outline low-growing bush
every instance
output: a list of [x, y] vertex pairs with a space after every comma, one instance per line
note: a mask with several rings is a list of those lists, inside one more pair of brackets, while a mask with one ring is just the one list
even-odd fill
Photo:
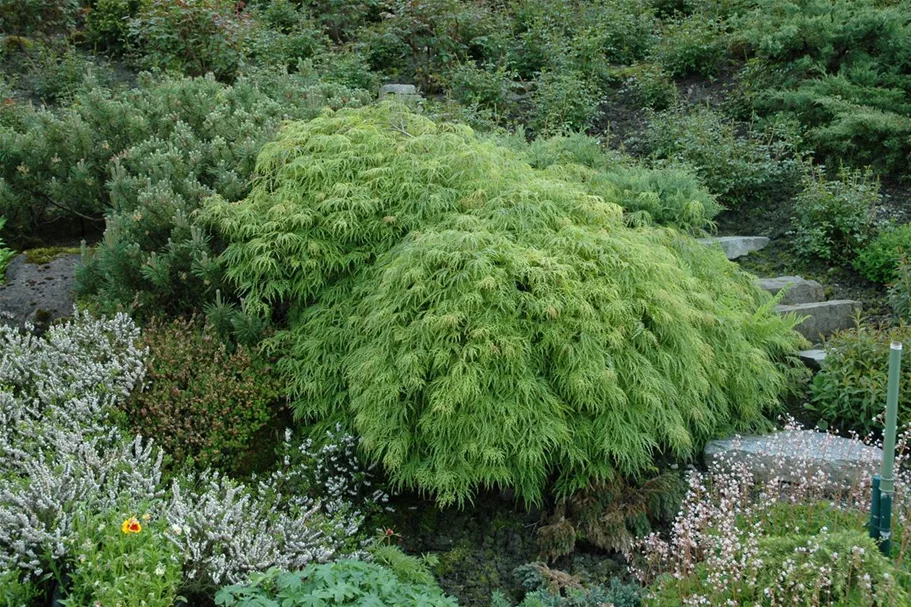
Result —
[[824, 167], [811, 167], [803, 179], [803, 189], [794, 199], [795, 250], [803, 257], [834, 261], [850, 262], [866, 244], [873, 235], [875, 228], [875, 207], [880, 202], [879, 183], [869, 171], [850, 170], [845, 167], [840, 168], [836, 179], [828, 179]]
[[[358, 495], [385, 497], [359, 489], [367, 476], [352, 478], [337, 475], [343, 468], [315, 471], [283, 464], [246, 485], [210, 471], [175, 479], [169, 487], [162, 481], [162, 454], [149, 441], [125, 435], [114, 426], [115, 410], [142, 378], [147, 352], [138, 347], [139, 329], [124, 315], [98, 320], [79, 312], [73, 320], [52, 327], [40, 338], [0, 323], [0, 580], [12, 580], [3, 592], [20, 594], [53, 580], [81, 606], [90, 595], [97, 600], [122, 590], [131, 598], [127, 604], [171, 605], [177, 580], [177, 592], [193, 600], [202, 595], [208, 600], [221, 585], [244, 582], [253, 573], [275, 568], [294, 570], [344, 554], [359, 552], [363, 514], [348, 501]], [[322, 478], [319, 499], [308, 490], [286, 492], [284, 488], [302, 489], [301, 478]], [[345, 452], [344, 448], [322, 448], [328, 458]], [[330, 463], [314, 453], [311, 460], [322, 466]]]
[[302, 571], [282, 573], [277, 571], [254, 577], [250, 584], [225, 587], [216, 594], [216, 604], [228, 607], [250, 607], [274, 604], [277, 600], [285, 607], [304, 607], [316, 604], [351, 607], [368, 604], [379, 605], [394, 605], [402, 607], [455, 607], [458, 603], [452, 598], [447, 596], [435, 585], [410, 583], [399, 580], [389, 569], [375, 564], [351, 560], [340, 560], [330, 564], [311, 565]]
[[458, 65], [448, 76], [449, 84], [452, 97], [461, 103], [470, 106], [476, 106], [501, 115], [515, 105], [510, 99], [511, 87], [515, 76], [503, 67], [489, 64], [480, 69], [471, 63]]
[[670, 160], [691, 166], [709, 190], [718, 197], [720, 202], [730, 208], [759, 208], [791, 195], [800, 176], [799, 152], [789, 140], [773, 131], [741, 134], [735, 124], [707, 107], [691, 109], [678, 107], [652, 115], [643, 136], [646, 151], [656, 160]]
[[36, 34], [47, 35], [67, 32], [74, 27], [81, 10], [81, 0], [0, 0], [0, 32], [10, 35], [32, 35]]
[[393, 483], [433, 492], [441, 502], [465, 502], [482, 486], [512, 487], [524, 500], [539, 502], [553, 479], [563, 495], [616, 474], [633, 475], [651, 468], [656, 450], [686, 458], [722, 429], [764, 424], [764, 415], [799, 374], [790, 355], [803, 340], [792, 330], [795, 319], [774, 314], [772, 300], [722, 254], [673, 229], [627, 228], [620, 206], [590, 194], [581, 183], [531, 168], [521, 156], [491, 141], [480, 141], [468, 127], [429, 121], [400, 105], [387, 103], [354, 111], [339, 111], [290, 125], [260, 154], [253, 192], [239, 205], [212, 198], [203, 215], [229, 244], [221, 260], [248, 310], [288, 321], [268, 344], [277, 357], [299, 419], [325, 424], [342, 423], [362, 437], [366, 456], [384, 465]]
[[[714, 461], [707, 472], [690, 471], [688, 493], [666, 539], [651, 533], [629, 553], [637, 577], [648, 586], [643, 593], [643, 605], [659, 607], [703, 604], [796, 605], [864, 606], [901, 605], [908, 604], [910, 576], [906, 564], [908, 530], [902, 522], [907, 515], [908, 474], [899, 471], [907, 456], [908, 432], [902, 432], [898, 444], [892, 559], [883, 555], [866, 527], [870, 509], [870, 478], [864, 474], [852, 481], [821, 467], [813, 455], [826, 448], [816, 439], [805, 442], [800, 432], [790, 434], [779, 450], [768, 448], [755, 456], [766, 464], [765, 470], [728, 455]], [[872, 467], [880, 462], [871, 456], [868, 466]]]
[[807, 128], [806, 139], [816, 148], [816, 156], [827, 163], [844, 162], [857, 166], [873, 166], [879, 171], [902, 174], [908, 167], [911, 150], [911, 105], [908, 101], [911, 84], [907, 64], [911, 25], [907, 18], [907, 6], [902, 3], [885, 3], [872, 0], [760, 0], [734, 20], [735, 44], [746, 56], [754, 59], [741, 78], [753, 108], [764, 114], [782, 114], [796, 118]]
[[[883, 413], [887, 387], [889, 348], [892, 340], [911, 344], [911, 328], [903, 324], [896, 327], [877, 326], [859, 323], [854, 329], [837, 333], [828, 340], [826, 346], [826, 358], [811, 385], [812, 402], [807, 406], [834, 428], [853, 431], [865, 435], [881, 424], [876, 419]], [[911, 420], [911, 395], [906, 391], [900, 391], [899, 418], [903, 423]], [[911, 380], [911, 372], [906, 364], [903, 371], [904, 384]]]
[[97, 47], [118, 54], [124, 51], [129, 41], [129, 20], [135, 18], [140, 10], [149, 4], [149, 0], [95, 0], [87, 15], [85, 33], [88, 41]]
[[727, 50], [726, 34], [722, 23], [700, 14], [670, 21], [665, 24], [659, 41], [652, 50], [651, 59], [673, 77], [701, 76], [707, 78], [715, 75], [719, 72]]
[[545, 169], [554, 176], [577, 181], [590, 193], [621, 206], [630, 225], [669, 225], [694, 234], [711, 229], [713, 218], [722, 210], [714, 196], [705, 189], [694, 174], [679, 167], [649, 168], [627, 156], [604, 148], [597, 139], [580, 134], [562, 135], [546, 138], [539, 138], [529, 144], [522, 133], [495, 139], [519, 153], [536, 169]]
[[618, 71], [616, 75], [624, 79], [621, 92], [634, 106], [658, 111], [667, 109], [677, 101], [677, 89], [675, 83], [661, 67], [651, 63], [642, 63]]
[[893, 282], [898, 276], [899, 265], [903, 254], [911, 254], [911, 225], [901, 225], [899, 226], [890, 226], [884, 229], [860, 250], [854, 263], [855, 268], [870, 281], [886, 284]]
[[239, 9], [239, 4], [233, 0], [150, 0], [142, 5], [136, 17], [129, 21], [129, 35], [132, 51], [138, 64], [145, 69], [158, 68], [192, 76], [203, 76], [210, 72], [220, 80], [231, 81], [235, 77], [243, 59], [245, 41], [252, 25], [248, 14]]
[[71, 544], [71, 562], [68, 567], [68, 582], [63, 590], [64, 605], [144, 605], [148, 607], [171, 607], [177, 598], [182, 576], [182, 564], [179, 552], [167, 536], [168, 524], [160, 514], [134, 510], [136, 503], [122, 508], [99, 512], [94, 511], [88, 503], [77, 504], [77, 510], [73, 513], [72, 534], [67, 539]]
[[[634, 582], [625, 583], [616, 578], [612, 578], [609, 585], [590, 584], [586, 585], [577, 577], [558, 570], [551, 569], [544, 564], [535, 562], [515, 568], [514, 574], [528, 592], [517, 607], [600, 607], [607, 605], [614, 607], [641, 607], [640, 586]], [[494, 592], [489, 607], [512, 607], [512, 603], [501, 592]]]
[[276, 420], [281, 401], [281, 386], [268, 361], [244, 346], [229, 349], [213, 332], [192, 321], [174, 321], [166, 324], [153, 324], [144, 331], [141, 342], [149, 349], [144, 384], [120, 405], [131, 433], [155, 438], [157, 444], [174, 459], [174, 463], [202, 469], [210, 467], [228, 472], [245, 470], [254, 447], [268, 451], [268, 441], [263, 442], [261, 431]]
[[593, 125], [598, 116], [601, 96], [597, 88], [590, 84], [581, 73], [569, 71], [547, 71], [541, 73], [536, 80], [533, 96], [534, 111], [529, 124], [539, 135], [549, 135], [577, 131], [584, 131]]

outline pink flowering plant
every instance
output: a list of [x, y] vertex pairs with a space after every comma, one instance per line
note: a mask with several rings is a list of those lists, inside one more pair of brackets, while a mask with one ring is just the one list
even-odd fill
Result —
[[717, 458], [707, 472], [689, 471], [687, 494], [666, 538], [654, 533], [639, 540], [629, 553], [633, 572], [647, 588], [643, 605], [669, 607], [678, 605], [785, 606], [895, 606], [911, 604], [911, 578], [907, 570], [909, 494], [911, 475], [904, 467], [911, 426], [900, 436], [893, 518], [893, 544], [891, 558], [884, 557], [865, 526], [870, 512], [870, 472], [860, 470], [850, 483], [819, 467], [810, 457], [794, 456], [803, 452], [798, 444], [787, 454], [768, 454], [770, 463], [763, 475], [734, 458]]

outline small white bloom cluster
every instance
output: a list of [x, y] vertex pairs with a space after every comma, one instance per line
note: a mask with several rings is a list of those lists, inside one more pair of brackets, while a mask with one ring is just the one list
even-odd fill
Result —
[[[868, 554], [863, 546], [851, 545], [842, 553], [832, 549], [840, 539], [826, 527], [815, 529], [813, 514], [801, 519], [800, 512], [826, 511], [827, 520], [855, 521], [870, 512], [870, 475], [860, 475], [851, 486], [835, 481], [810, 458], [795, 458], [796, 449], [787, 455], [771, 453], [770, 477], [759, 480], [747, 466], [732, 457], [717, 459], [707, 472], [689, 471], [687, 495], [666, 539], [655, 532], [638, 541], [628, 553], [633, 572], [643, 583], [676, 584], [679, 592], [700, 575], [707, 576], [701, 589], [679, 597], [684, 605], [740, 604], [729, 597], [762, 596], [766, 605], [831, 604], [824, 599], [844, 586], [851, 578], [873, 604], [889, 604], [895, 588], [886, 571], [874, 580], [866, 570]], [[911, 509], [911, 472], [904, 465], [911, 446], [911, 425], [899, 436], [893, 530], [903, 534]], [[761, 548], [773, 537], [811, 537], [805, 544], [792, 546], [770, 584], [767, 574], [761, 581], [764, 565]], [[894, 538], [904, 552], [908, 536]]]
[[[78, 311], [69, 322], [51, 328], [43, 338], [0, 325], [0, 571], [18, 570], [28, 577], [40, 577], [67, 555], [74, 514], [82, 507], [105, 513], [125, 503], [142, 504], [166, 517], [170, 524], [169, 536], [183, 561], [188, 588], [204, 588], [243, 581], [249, 573], [275, 567], [295, 570], [314, 560], [323, 562], [352, 547], [352, 539], [358, 532], [364, 517], [347, 502], [370, 478], [363, 470], [349, 482], [318, 470], [309, 472], [285, 466], [254, 486], [246, 486], [213, 472], [175, 481], [169, 489], [161, 481], [162, 452], [140, 437], [125, 437], [109, 420], [111, 407], [130, 394], [143, 378], [145, 351], [137, 347], [139, 330], [125, 314], [102, 320]], [[326, 499], [321, 502], [308, 495], [294, 493], [296, 477], [311, 477], [325, 483]], [[352, 437], [344, 437], [344, 445], [327, 449], [345, 452]]]

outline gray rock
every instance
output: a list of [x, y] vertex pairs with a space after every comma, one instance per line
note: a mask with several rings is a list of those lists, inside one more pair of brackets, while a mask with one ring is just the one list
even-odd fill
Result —
[[729, 236], [725, 237], [715, 237], [699, 239], [702, 243], [709, 245], [720, 245], [730, 261], [746, 255], [751, 252], [760, 250], [766, 247], [769, 242], [769, 238], [765, 237], [751, 236]]
[[854, 315], [863, 308], [861, 302], [850, 300], [830, 300], [832, 301], [777, 306], [776, 310], [781, 314], [793, 313], [806, 318], [795, 329], [812, 342], [817, 342], [838, 330], [848, 329], [854, 326]]
[[815, 370], [819, 370], [826, 357], [826, 351], [822, 349], [812, 349], [799, 352], [797, 353], [802, 362], [808, 367]]
[[825, 300], [824, 287], [817, 281], [805, 279], [799, 276], [783, 276], [781, 277], [759, 279], [760, 288], [774, 295], [787, 288], [779, 304], [786, 305], [820, 302]]
[[807, 478], [822, 471], [833, 486], [846, 487], [858, 482], [868, 482], [868, 478], [880, 470], [883, 453], [881, 449], [865, 445], [860, 441], [809, 430], [784, 431], [762, 436], [747, 436], [709, 442], [704, 451], [704, 458], [707, 465], [729, 469], [735, 465], [745, 465], [760, 481], [776, 478], [792, 482]]
[[417, 88], [413, 85], [407, 84], [388, 84], [381, 86], [378, 98], [383, 99], [390, 96], [394, 96], [398, 99], [403, 101], [415, 98], [418, 96]]
[[22, 326], [28, 321], [41, 331], [55, 320], [72, 314], [74, 301], [71, 292], [73, 287], [76, 267], [80, 260], [80, 255], [67, 254], [60, 256], [48, 263], [39, 265], [27, 263], [25, 255], [19, 255], [12, 260], [7, 268], [6, 281], [0, 288], [0, 322]]

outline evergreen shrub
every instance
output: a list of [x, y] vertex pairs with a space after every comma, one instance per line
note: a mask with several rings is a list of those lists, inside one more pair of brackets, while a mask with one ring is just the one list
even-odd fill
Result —
[[0, 32], [9, 35], [23, 35], [28, 36], [37, 34], [44, 35], [66, 32], [74, 27], [81, 10], [81, 0], [0, 0]]
[[314, 73], [259, 72], [227, 86], [209, 78], [154, 78], [142, 74], [136, 89], [114, 94], [97, 89], [79, 94], [76, 103], [59, 114], [43, 110], [26, 112], [16, 126], [0, 129], [0, 142], [10, 144], [8, 156], [0, 158], [0, 212], [8, 208], [24, 232], [49, 215], [69, 219], [106, 215], [106, 235], [78, 274], [78, 290], [106, 309], [128, 307], [143, 315], [148, 311], [195, 312], [212, 299], [220, 285], [220, 273], [213, 261], [215, 243], [192, 217], [204, 198], [215, 193], [231, 201], [245, 197], [258, 149], [271, 138], [283, 119], [310, 119], [326, 107], [364, 104], [372, 98], [367, 92], [319, 82]]
[[911, 48], [911, 25], [908, 2], [880, 2], [876, 0], [761, 0], [734, 20], [735, 45], [756, 62], [742, 74], [743, 88], [755, 109], [764, 114], [778, 113], [796, 118], [807, 127], [806, 139], [816, 148], [817, 157], [830, 164], [836, 159], [857, 166], [873, 165], [880, 172], [902, 173], [908, 168], [911, 157], [911, 75], [908, 59]]
[[512, 487], [525, 500], [538, 502], [552, 479], [563, 494], [604, 479], [647, 472], [658, 452], [687, 458], [719, 431], [757, 426], [794, 379], [802, 374], [791, 354], [803, 341], [792, 329], [796, 319], [775, 315], [771, 299], [721, 253], [671, 229], [629, 228], [617, 203], [593, 196], [580, 184], [532, 168], [519, 155], [491, 141], [482, 141], [466, 126], [434, 122], [388, 102], [359, 110], [327, 113], [312, 121], [289, 124], [259, 155], [253, 189], [240, 204], [212, 198], [203, 213], [229, 245], [220, 259], [248, 309], [288, 323], [268, 344], [277, 354], [299, 420], [345, 424], [362, 437], [365, 454], [384, 465], [394, 483], [433, 492], [442, 503], [467, 501], [480, 486]]
[[881, 230], [879, 234], [860, 250], [855, 263], [855, 268], [865, 277], [869, 280], [885, 284], [893, 282], [897, 277], [902, 255], [911, 253], [911, 225], [906, 224], [897, 226], [891, 226]]
[[652, 59], [673, 77], [701, 76], [707, 78], [716, 75], [721, 67], [727, 51], [727, 38], [723, 24], [702, 14], [696, 14], [691, 16], [669, 21], [664, 27], [660, 40], [651, 51]]
[[198, 469], [213, 468], [232, 473], [244, 471], [254, 446], [262, 447], [261, 431], [275, 421], [281, 404], [280, 383], [266, 360], [243, 346], [230, 350], [213, 332], [188, 321], [175, 321], [165, 324], [153, 324], [142, 333], [142, 343], [150, 350], [143, 386], [120, 404], [129, 432], [155, 437], [157, 443], [173, 460], [176, 466], [186, 465]]

